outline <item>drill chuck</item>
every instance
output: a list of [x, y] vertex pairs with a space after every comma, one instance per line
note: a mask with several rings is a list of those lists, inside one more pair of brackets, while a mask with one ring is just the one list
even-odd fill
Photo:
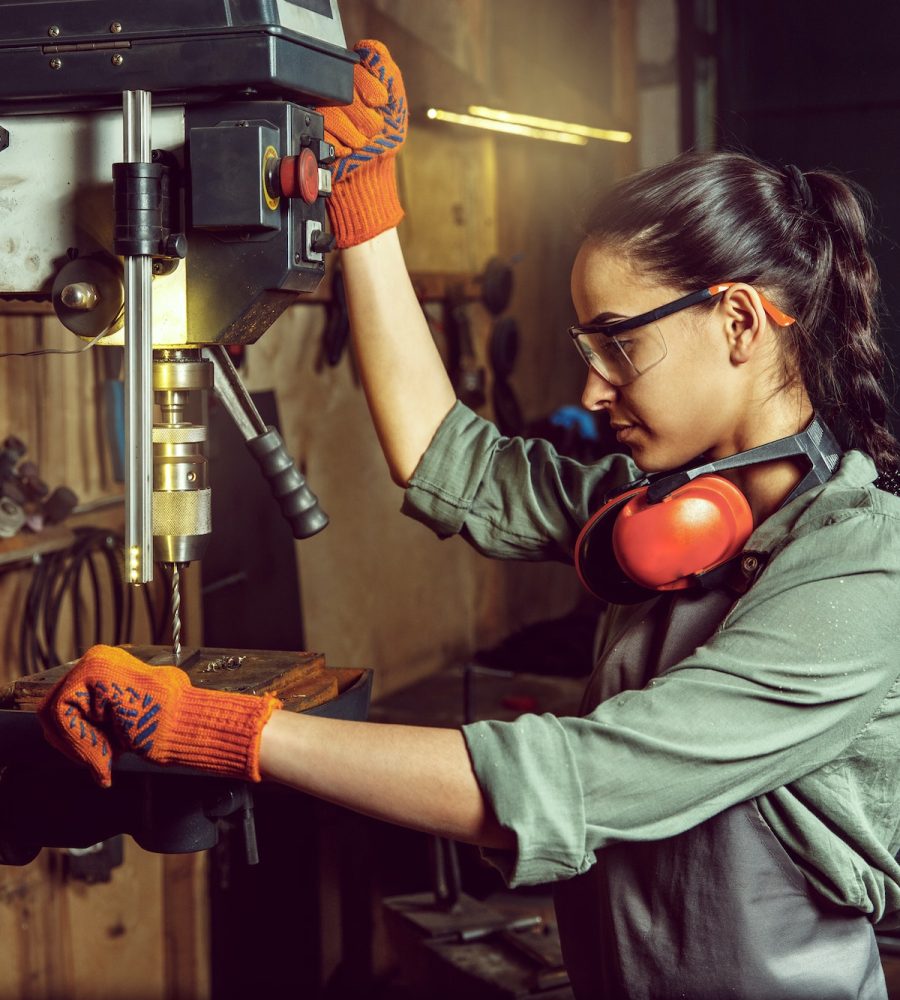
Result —
[[152, 527], [154, 556], [157, 561], [186, 564], [203, 557], [211, 532], [211, 496], [208, 480], [208, 466], [205, 450], [208, 429], [202, 424], [190, 422], [190, 392], [207, 390], [212, 384], [211, 364], [200, 359], [198, 351], [160, 351], [153, 364], [154, 391], [162, 419], [153, 426], [153, 508]]

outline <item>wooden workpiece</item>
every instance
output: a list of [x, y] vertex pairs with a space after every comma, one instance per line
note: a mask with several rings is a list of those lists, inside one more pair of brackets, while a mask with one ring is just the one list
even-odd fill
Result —
[[[288, 711], [304, 711], [331, 701], [361, 678], [364, 672], [356, 669], [326, 667], [324, 655], [318, 653], [204, 648], [185, 648], [180, 666], [187, 674], [193, 686], [217, 691], [257, 695], [269, 693], [281, 699]], [[0, 707], [25, 711], [35, 711], [50, 690], [74, 664], [66, 663], [46, 671], [16, 680], [0, 691]], [[172, 652], [169, 647], [149, 645], [121, 646], [143, 662], [153, 665], [172, 665]]]

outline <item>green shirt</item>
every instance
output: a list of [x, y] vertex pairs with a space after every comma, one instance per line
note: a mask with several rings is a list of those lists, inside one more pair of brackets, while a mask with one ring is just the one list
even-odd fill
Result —
[[[737, 803], [755, 799], [765, 820], [812, 885], [828, 899], [878, 919], [900, 915], [900, 688], [900, 499], [874, 488], [875, 467], [865, 453], [850, 451], [829, 483], [806, 492], [758, 526], [745, 548], [769, 554], [764, 569], [704, 645], [638, 690], [610, 690], [609, 679], [591, 680], [584, 717], [524, 716], [512, 723], [485, 721], [464, 728], [476, 775], [500, 822], [516, 834], [516, 850], [490, 854], [511, 885], [549, 882], [582, 874], [595, 862], [595, 852], [614, 842], [670, 838]], [[616, 454], [587, 467], [557, 454], [547, 442], [502, 438], [494, 426], [457, 403], [436, 434], [405, 493], [404, 510], [443, 536], [460, 534], [485, 555], [507, 558], [571, 560], [576, 534], [607, 492], [636, 475], [631, 460]], [[611, 607], [603, 623], [603, 641], [612, 643], [633, 615], [653, 613], [652, 602], [636, 607]], [[600, 704], [590, 694], [603, 688]]]

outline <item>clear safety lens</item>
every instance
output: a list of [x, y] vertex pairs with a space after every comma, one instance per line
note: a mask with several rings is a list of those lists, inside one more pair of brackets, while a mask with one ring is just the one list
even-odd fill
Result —
[[624, 333], [618, 336], [599, 333], [579, 332], [573, 338], [576, 347], [587, 364], [613, 386], [622, 386], [628, 384], [664, 359], [667, 353], [665, 341], [657, 324], [653, 323]]

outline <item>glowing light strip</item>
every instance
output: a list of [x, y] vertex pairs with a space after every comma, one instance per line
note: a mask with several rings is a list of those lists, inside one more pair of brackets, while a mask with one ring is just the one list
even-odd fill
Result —
[[429, 119], [533, 138], [583, 146], [588, 144], [587, 138], [569, 133], [533, 127], [515, 123], [491, 120], [434, 108], [429, 108], [426, 113]]
[[471, 106], [467, 109], [470, 115], [489, 120], [549, 130], [584, 137], [614, 142], [625, 143], [632, 141], [633, 136], [630, 132], [619, 130], [600, 129], [574, 123], [570, 123], [534, 116], [513, 113], [481, 106]]

